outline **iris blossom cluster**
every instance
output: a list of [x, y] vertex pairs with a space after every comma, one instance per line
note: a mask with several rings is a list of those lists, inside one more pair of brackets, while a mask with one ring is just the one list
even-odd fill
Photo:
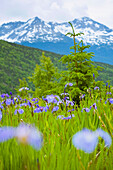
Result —
[[66, 84], [64, 89], [68, 86], [73, 86], [73, 84], [72, 83], [68, 83]]
[[8, 99], [9, 95], [7, 93], [5, 94], [4, 92], [2, 95], [1, 93], [1, 98], [6, 98], [7, 97]]
[[23, 87], [19, 89], [19, 91], [28, 90], [30, 89], [26, 87]]
[[47, 102], [45, 103], [49, 103], [47, 104], [52, 103], [58, 103], [56, 102], [60, 100], [60, 97], [57, 95], [50, 94], [52, 95], [47, 95], [46, 98], [42, 98], [44, 97], [41, 98]]
[[18, 109], [16, 109], [14, 113], [14, 115], [18, 114], [16, 113], [23, 114], [24, 110], [20, 108]]
[[46, 105], [45, 107], [41, 106], [38, 106], [34, 111], [34, 113], [47, 112], [47, 111], [49, 108], [50, 107]]
[[90, 153], [94, 151], [98, 143], [98, 137], [99, 137], [103, 138], [106, 147], [110, 147], [112, 142], [111, 136], [106, 132], [103, 130], [99, 128], [95, 131], [91, 131], [91, 130], [85, 128], [85, 129], [82, 130], [78, 132], [73, 136], [72, 141], [73, 145], [78, 149], [82, 150], [87, 153]]
[[39, 150], [42, 146], [43, 139], [41, 133], [39, 131], [38, 132], [36, 128], [30, 125], [22, 123], [23, 124], [21, 124], [17, 127], [4, 127], [0, 128], [0, 142], [3, 142], [13, 138], [16, 138], [18, 142], [23, 144], [27, 144], [31, 145], [34, 149]]
[[106, 102], [105, 100], [105, 103], [106, 105], [108, 100], [109, 104], [113, 104], [113, 98], [108, 98]]
[[94, 90], [99, 90], [99, 87], [95, 86], [97, 87], [94, 87]]
[[84, 109], [85, 111], [86, 112], [90, 112], [91, 108], [98, 110], [97, 109], [96, 103], [95, 102], [94, 104], [90, 106], [90, 108], [83, 108], [81, 112], [83, 112]]
[[73, 114], [71, 115], [70, 115], [66, 117], [63, 116], [65, 115], [61, 115], [57, 116], [57, 119], [68, 120], [73, 118], [74, 117], [76, 116]]

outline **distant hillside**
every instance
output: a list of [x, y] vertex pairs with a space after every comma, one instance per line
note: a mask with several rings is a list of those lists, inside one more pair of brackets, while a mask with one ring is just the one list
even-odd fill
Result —
[[[34, 71], [36, 64], [39, 64], [39, 58], [42, 54], [43, 50], [41, 50], [34, 48], [24, 46], [11, 43], [1, 40], [0, 41], [0, 91], [1, 93], [6, 92], [14, 91], [14, 90], [19, 84], [19, 79], [26, 78], [29, 76], [31, 76]], [[98, 79], [102, 80], [106, 82], [108, 79], [111, 80], [111, 84], [113, 85], [113, 65], [106, 64], [102, 63], [96, 63], [95, 61], [95, 65], [99, 65], [105, 68], [100, 74], [99, 72], [100, 75]], [[50, 52], [45, 51], [45, 56], [49, 56], [54, 64], [55, 66], [59, 68], [59, 70], [63, 70], [64, 68], [60, 62], [59, 61], [60, 57], [61, 59], [61, 55]]]
[[[3, 92], [15, 91], [14, 90], [19, 84], [18, 78], [22, 79], [23, 77], [27, 78], [27, 77], [32, 75], [33, 72], [36, 65], [37, 64], [39, 64], [39, 58], [42, 54], [43, 51], [38, 49], [33, 48], [15, 44], [14, 43], [10, 43], [2, 40], [0, 40], [0, 90], [1, 94]], [[60, 70], [62, 66], [58, 61], [61, 57], [62, 56], [51, 52], [46, 52], [45, 50], [45, 55], [50, 57], [55, 66], [60, 68]]]
[[98, 78], [96, 79], [99, 80], [104, 81], [105, 82], [109, 80], [110, 83], [113, 87], [113, 65], [103, 63], [99, 62], [95, 62], [94, 65], [96, 66], [100, 66], [104, 68], [104, 70], [98, 72], [99, 74]]

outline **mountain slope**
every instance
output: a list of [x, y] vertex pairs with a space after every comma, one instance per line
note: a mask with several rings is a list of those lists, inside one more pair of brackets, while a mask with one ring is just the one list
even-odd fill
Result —
[[[28, 78], [26, 77], [31, 76], [34, 71], [34, 69], [36, 66], [36, 64], [39, 64], [39, 59], [41, 56], [43, 51], [38, 49], [26, 47], [21, 45], [16, 45], [18, 44], [11, 43], [1, 40], [0, 41], [0, 90], [1, 92], [5, 92], [14, 91], [14, 90], [19, 84], [19, 80], [17, 79], [22, 79], [23, 77]], [[61, 69], [62, 69], [62, 65], [57, 61], [62, 57], [59, 55], [54, 53], [46, 52], [45, 51], [45, 55], [50, 57], [52, 61], [55, 65]]]
[[[68, 22], [61, 23], [47, 22], [44, 21], [37, 17], [35, 17], [25, 22], [11, 22], [0, 26], [0, 39], [5, 40], [10, 42], [14, 42], [22, 45], [26, 45], [32, 47], [38, 48], [49, 51], [62, 54], [68, 54], [70, 50], [69, 49], [73, 44], [72, 38], [66, 36], [64, 35], [68, 32], [72, 32], [71, 28]], [[106, 26], [87, 17], [82, 17], [84, 18], [74, 19], [74, 20], [70, 22], [73, 24], [76, 33], [81, 32], [85, 33], [84, 34], [84, 35], [76, 37], [76, 41], [78, 42], [82, 39], [85, 44], [90, 44], [95, 54], [95, 61], [102, 62], [110, 64], [113, 64], [113, 59], [112, 61], [113, 55], [113, 29], [111, 29]]]
[[[39, 58], [42, 54], [43, 51], [38, 49], [28, 47], [11, 43], [1, 40], [0, 41], [0, 92], [3, 93], [13, 91], [19, 85], [19, 81], [18, 79], [26, 78], [30, 76], [31, 76], [34, 71], [36, 64], [39, 64]], [[106, 82], [108, 80], [110, 80], [112, 85], [113, 85], [113, 65], [106, 64], [102, 63], [97, 63], [95, 62], [94, 64], [95, 66], [99, 65], [105, 68], [100, 74], [99, 72], [100, 76], [99, 75], [98, 80], [102, 80]], [[45, 51], [45, 56], [49, 56], [54, 64], [55, 66], [59, 68], [59, 70], [64, 70], [65, 68], [59, 61], [59, 60], [61, 57], [61, 55]]]

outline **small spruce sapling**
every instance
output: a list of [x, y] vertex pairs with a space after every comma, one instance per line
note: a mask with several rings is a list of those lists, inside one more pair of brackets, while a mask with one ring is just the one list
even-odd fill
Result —
[[74, 28], [72, 24], [69, 22], [70, 25], [72, 29], [72, 33], [67, 33], [66, 36], [69, 35], [67, 36], [73, 37], [74, 45], [69, 49], [73, 49], [74, 50], [70, 53], [72, 54], [64, 55], [61, 59], [61, 61], [68, 66], [67, 67], [68, 70], [64, 72], [63, 76], [62, 74], [62, 80], [60, 81], [64, 81], [66, 85], [66, 82], [70, 82], [73, 83], [72, 91], [72, 95], [71, 97], [75, 100], [78, 105], [80, 100], [79, 98], [81, 92], [83, 94], [86, 93], [87, 93], [87, 89], [92, 86], [93, 78], [93, 74], [95, 74], [95, 76], [98, 76], [98, 72], [96, 71], [100, 68], [94, 68], [96, 67], [92, 64], [95, 63], [91, 61], [91, 59], [94, 55], [94, 53], [85, 51], [85, 50], [91, 46], [87, 45], [83, 45], [83, 40], [82, 40], [78, 43], [77, 43], [75, 38], [78, 36], [80, 36], [84, 33], [79, 33], [75, 34]]

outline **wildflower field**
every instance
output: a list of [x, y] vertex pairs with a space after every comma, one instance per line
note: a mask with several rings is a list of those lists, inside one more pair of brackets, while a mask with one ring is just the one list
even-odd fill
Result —
[[[46, 97], [38, 98], [31, 98], [29, 94], [29, 89], [24, 87], [19, 91], [26, 91], [27, 97], [13, 96], [13, 93], [7, 94], [1, 94], [0, 101], [0, 170], [45, 170], [83, 170], [88, 169], [95, 170], [106, 170], [104, 169], [113, 170], [113, 142], [112, 144], [113, 136], [113, 90], [107, 83], [106, 86], [100, 91], [99, 87], [95, 87], [94, 89], [88, 89], [88, 94], [80, 94], [80, 104], [78, 105], [72, 99], [70, 93], [63, 93], [59, 96], [54, 94], [48, 95]], [[73, 85], [69, 83], [64, 87], [67, 88]]]

